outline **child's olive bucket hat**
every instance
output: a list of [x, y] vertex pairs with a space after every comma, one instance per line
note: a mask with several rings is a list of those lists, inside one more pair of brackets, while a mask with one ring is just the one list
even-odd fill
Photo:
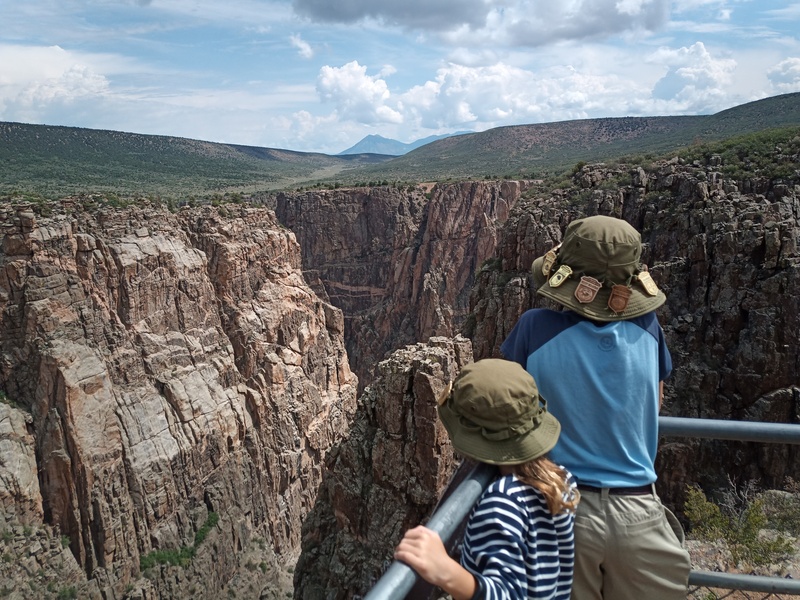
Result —
[[538, 294], [545, 296], [576, 312], [596, 321], [613, 321], [633, 318], [655, 310], [665, 302], [666, 296], [657, 286], [646, 268], [640, 261], [642, 249], [640, 233], [624, 220], [606, 216], [592, 216], [572, 221], [568, 226], [561, 244], [533, 262], [532, 271]]
[[516, 362], [500, 359], [484, 359], [464, 367], [452, 384], [441, 396], [438, 411], [455, 449], [462, 454], [478, 461], [496, 465], [512, 465], [524, 463], [543, 455], [553, 448], [559, 436], [560, 424], [554, 416], [548, 413], [532, 376]]

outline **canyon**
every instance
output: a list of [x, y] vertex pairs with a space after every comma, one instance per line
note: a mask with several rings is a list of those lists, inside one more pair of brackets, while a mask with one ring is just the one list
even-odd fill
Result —
[[[279, 193], [270, 207], [232, 204], [170, 210], [143, 202], [128, 208], [87, 208], [79, 197], [46, 208], [23, 202], [0, 208], [0, 389], [0, 504], [3, 508], [1, 582], [11, 598], [48, 598], [68, 589], [81, 598], [350, 598], [362, 596], [384, 569], [403, 530], [428, 516], [459, 466], [435, 411], [437, 396], [465, 363], [499, 353], [499, 345], [524, 309], [547, 304], [536, 296], [529, 270], [533, 260], [558, 243], [567, 222], [582, 215], [605, 214], [626, 219], [643, 233], [644, 260], [668, 299], [659, 312], [676, 368], [666, 387], [665, 415], [797, 423], [800, 419], [798, 281], [800, 258], [800, 158], [776, 150], [775, 161], [795, 165], [795, 177], [725, 177], [718, 157], [692, 164], [674, 158], [647, 167], [619, 164], [577, 166], [567, 186], [553, 187], [536, 180], [477, 181]], [[798, 475], [797, 451], [793, 447], [664, 439], [659, 453], [660, 494], [680, 512], [688, 484], [723, 485], [730, 474], [777, 488]], [[152, 560], [185, 548], [184, 560]]]

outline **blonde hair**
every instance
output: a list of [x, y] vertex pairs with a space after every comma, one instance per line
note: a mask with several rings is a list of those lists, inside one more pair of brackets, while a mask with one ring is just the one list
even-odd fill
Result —
[[580, 495], [577, 489], [570, 487], [567, 471], [544, 456], [541, 456], [530, 461], [517, 465], [510, 465], [505, 467], [521, 481], [533, 487], [541, 492], [545, 498], [550, 512], [554, 515], [558, 514], [565, 510], [575, 510], [579, 502]]

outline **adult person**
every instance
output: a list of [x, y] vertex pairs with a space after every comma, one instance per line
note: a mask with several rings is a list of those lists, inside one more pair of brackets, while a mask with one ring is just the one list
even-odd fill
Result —
[[532, 309], [525, 312], [501, 346], [502, 355], [522, 365], [534, 378], [552, 413], [562, 424], [562, 433], [550, 456], [565, 467], [575, 476], [582, 498], [575, 524], [576, 556], [572, 599], [577, 600], [685, 600], [690, 562], [678, 521], [662, 504], [655, 491], [656, 472], [654, 468], [658, 439], [658, 414], [662, 403], [663, 381], [670, 373], [673, 363], [654, 311], [667, 300], [641, 262], [641, 234], [626, 221], [602, 215], [573, 220], [567, 227], [561, 244], [533, 262], [532, 271], [538, 294], [559, 303], [566, 310]]
[[395, 551], [395, 558], [406, 563], [428, 582], [441, 588], [456, 600], [479, 598], [486, 600], [570, 599], [574, 553], [573, 523], [578, 494], [574, 489], [574, 482], [566, 470], [550, 461], [546, 455], [558, 438], [560, 426], [542, 404], [533, 378], [515, 362], [498, 359], [485, 359], [464, 367], [453, 383], [451, 392], [443, 394], [438, 411], [456, 451], [475, 460], [499, 466], [501, 475], [486, 489], [473, 509], [467, 523], [460, 563], [449, 557], [439, 535], [421, 525], [408, 531]]

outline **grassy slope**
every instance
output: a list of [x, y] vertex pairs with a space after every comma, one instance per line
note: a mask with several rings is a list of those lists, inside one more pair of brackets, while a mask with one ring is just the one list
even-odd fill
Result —
[[380, 174], [416, 180], [468, 177], [472, 176], [537, 175], [543, 172], [562, 170], [580, 161], [607, 160], [633, 154], [658, 154], [681, 149], [695, 143], [714, 141], [771, 128], [800, 125], [800, 92], [749, 103], [709, 116], [678, 117], [606, 118], [498, 128], [479, 133], [440, 140], [378, 166], [361, 168], [364, 172], [374, 176]]
[[14, 190], [56, 197], [85, 191], [120, 194], [149, 194], [181, 197], [229, 192], [246, 192], [282, 187], [316, 176], [330, 176], [354, 165], [389, 158], [372, 155], [333, 156], [273, 149], [212, 143], [182, 138], [133, 134], [102, 130], [9, 123], [0, 123], [0, 194], [7, 194]]
[[125, 196], [150, 194], [181, 199], [218, 193], [285, 189], [318, 182], [363, 183], [378, 181], [429, 181], [463, 178], [515, 176], [538, 176], [568, 169], [580, 161], [612, 160], [624, 156], [673, 152], [696, 144], [783, 126], [800, 126], [800, 92], [752, 102], [709, 116], [604, 118], [495, 128], [484, 132], [441, 139], [397, 158], [378, 155], [334, 156], [274, 149], [212, 143], [173, 137], [140, 135], [101, 130], [6, 123], [0, 123], [0, 197], [16, 191], [55, 198], [82, 192], [98, 192]]

